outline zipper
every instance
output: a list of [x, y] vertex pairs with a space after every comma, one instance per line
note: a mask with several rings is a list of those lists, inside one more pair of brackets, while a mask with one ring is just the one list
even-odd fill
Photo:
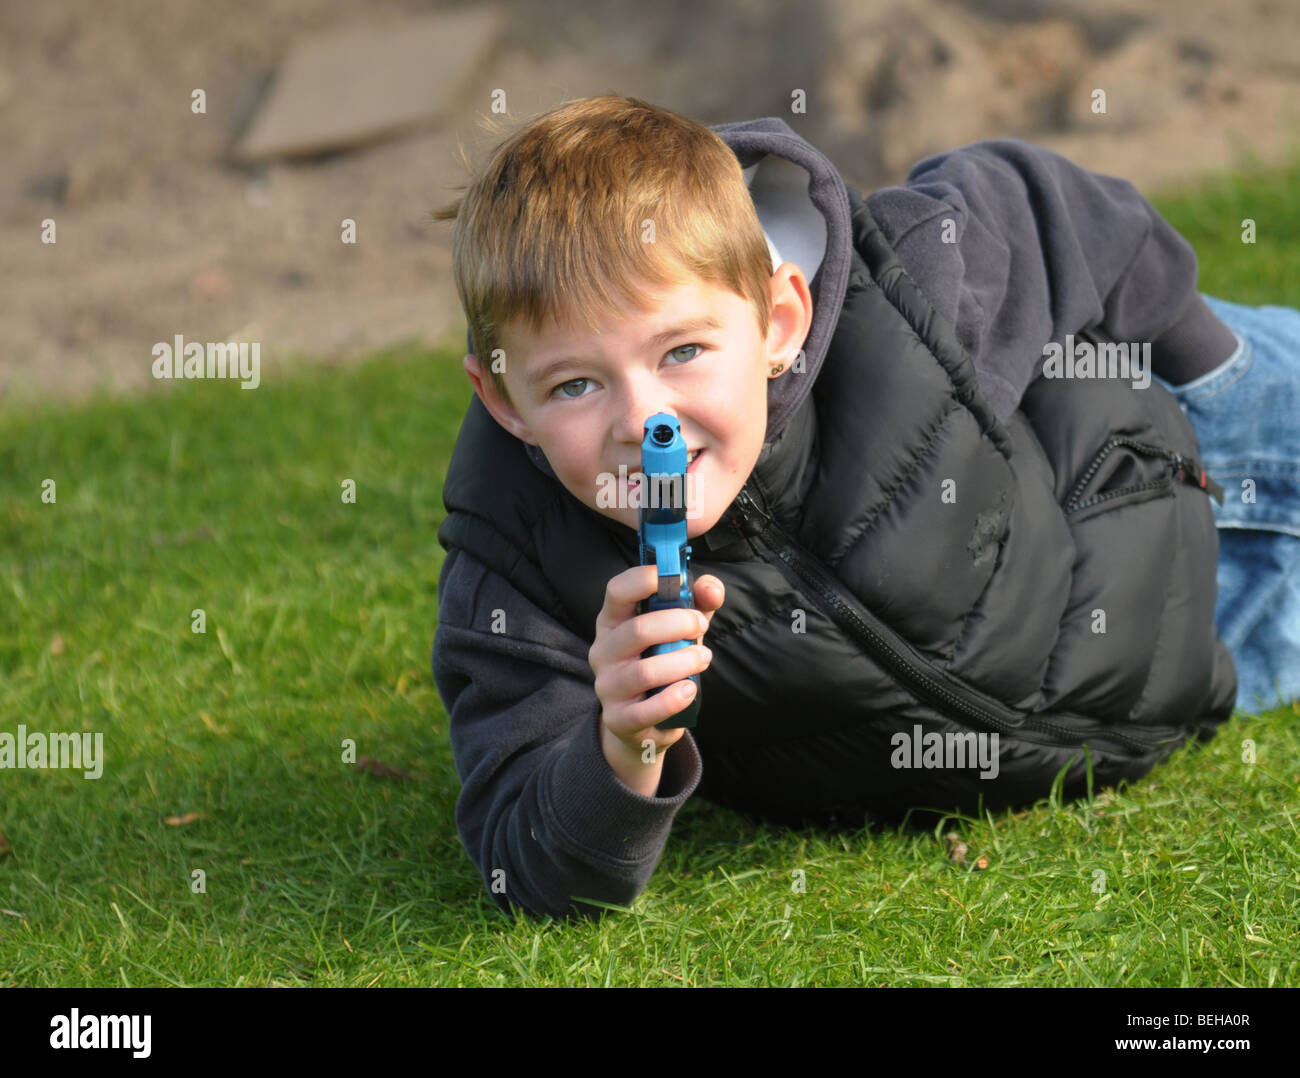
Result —
[[1036, 731], [1056, 743], [1079, 744], [1086, 740], [1100, 741], [1109, 740], [1139, 751], [1151, 751], [1166, 742], [1150, 742], [1108, 726], [1093, 732], [1066, 731], [1050, 722], [995, 704], [914, 654], [913, 650], [901, 637], [839, 588], [837, 579], [819, 560], [794, 540], [762, 508], [745, 485], [733, 503], [740, 515], [730, 521], [744, 536], [759, 540], [829, 608], [833, 619], [859, 642], [873, 658], [924, 698], [939, 706], [946, 717], [963, 719], [999, 732], [1022, 736], [1027, 731]]
[[[1072, 514], [1112, 499], [1146, 490], [1171, 489], [1176, 481], [1185, 482], [1205, 491], [1222, 506], [1223, 502], [1223, 488], [1210, 477], [1196, 458], [1182, 455], [1165, 448], [1144, 443], [1122, 436], [1114, 436], [1103, 445], [1066, 500], [1063, 510]], [[1160, 478], [1099, 493], [1089, 498], [1082, 498], [1083, 492], [1108, 456], [1121, 445], [1149, 457], [1164, 457], [1168, 462], [1168, 471]]]

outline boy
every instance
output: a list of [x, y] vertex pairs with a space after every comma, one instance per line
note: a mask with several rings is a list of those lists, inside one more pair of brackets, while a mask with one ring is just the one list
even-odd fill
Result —
[[[1214, 624], [1217, 536], [1210, 498], [1229, 475], [1202, 466], [1196, 434], [1168, 385], [1196, 393], [1238, 383], [1256, 355], [1196, 291], [1195, 254], [1130, 186], [1013, 139], [981, 143], [920, 162], [906, 184], [863, 198], [779, 118], [708, 128], [635, 99], [608, 96], [566, 103], [499, 145], [455, 208], [454, 270], [472, 341], [464, 366], [475, 391], [448, 474], [434, 669], [463, 786], [456, 815], [463, 840], [497, 904], [555, 916], [631, 902], [650, 878], [676, 813], [691, 793], [786, 822], [1012, 806], [1045, 795], [1063, 770], [1066, 796], [1140, 775], [1190, 737], [1211, 735], [1239, 698], [1233, 661]], [[635, 488], [645, 418], [673, 413], [691, 452], [695, 494], [690, 521], [697, 611], [635, 612], [655, 588], [654, 568], [637, 565]], [[1300, 524], [1292, 472], [1270, 489], [1273, 530], [1236, 533], [1282, 544], [1252, 554], [1284, 559], [1268, 578], [1288, 633], [1300, 623], [1294, 571]], [[1251, 691], [1299, 650], [1242, 597], [1265, 586], [1261, 569], [1239, 559], [1232, 630], [1254, 645]], [[1296, 459], [1294, 370], [1267, 386], [1269, 412], [1234, 425], [1277, 428], [1282, 463]], [[657, 729], [698, 672], [704, 704], [695, 731]], [[1230, 487], [1224, 527], [1258, 528]], [[683, 639], [700, 645], [642, 660], [649, 644]]]

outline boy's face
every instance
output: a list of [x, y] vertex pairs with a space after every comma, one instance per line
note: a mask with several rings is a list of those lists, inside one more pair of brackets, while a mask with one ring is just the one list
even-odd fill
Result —
[[676, 416], [689, 452], [700, 451], [688, 468], [688, 536], [694, 538], [715, 525], [750, 475], [762, 447], [767, 421], [767, 383], [771, 377], [788, 375], [812, 321], [812, 303], [806, 278], [794, 263], [783, 263], [771, 277], [772, 314], [767, 337], [760, 336], [753, 306], [737, 294], [696, 279], [661, 289], [645, 289], [651, 313], [630, 312], [602, 324], [598, 333], [550, 324], [539, 334], [511, 323], [502, 334], [505, 363], [504, 377], [514, 407], [504, 402], [474, 355], [465, 356], [464, 367], [480, 399], [500, 425], [527, 443], [539, 446], [559, 479], [574, 496], [593, 509], [636, 530], [639, 520], [634, 483], [618, 483], [620, 464], [630, 478], [639, 472], [645, 419], [660, 411]]

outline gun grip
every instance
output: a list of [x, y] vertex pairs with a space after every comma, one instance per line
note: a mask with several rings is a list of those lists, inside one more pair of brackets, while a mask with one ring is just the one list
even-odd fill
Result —
[[[694, 608], [694, 604], [683, 600], [683, 594], [690, 596], [692, 592], [691, 574], [687, 572], [687, 586], [683, 588], [680, 575], [665, 575], [658, 578], [658, 594], [642, 604], [646, 610]], [[698, 674], [692, 674], [689, 679], [695, 684], [696, 693], [680, 711], [657, 724], [657, 729], [695, 728], [701, 705], [702, 688]], [[643, 657], [649, 657], [692, 646], [693, 638], [668, 643], [653, 645], [643, 653]], [[663, 691], [666, 685], [649, 690], [648, 695], [654, 695]]]

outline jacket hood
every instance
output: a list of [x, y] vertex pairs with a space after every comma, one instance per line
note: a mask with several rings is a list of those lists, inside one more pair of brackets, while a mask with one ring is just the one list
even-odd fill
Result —
[[[811, 391], [832, 339], [847, 287], [852, 251], [850, 208], [844, 182], [830, 161], [777, 116], [709, 126], [736, 154], [772, 254], [773, 270], [786, 261], [796, 263], [809, 281], [814, 315], [804, 346], [804, 371], [791, 371], [768, 382], [768, 418], [764, 444], [774, 441]], [[530, 459], [548, 476], [556, 478], [539, 446], [525, 444]]]
[[797, 264], [810, 283], [814, 317], [804, 345], [804, 370], [771, 380], [768, 387], [768, 420], [765, 442], [772, 442], [810, 392], [823, 362], [836, 327], [850, 272], [852, 244], [849, 201], [842, 178], [829, 160], [777, 116], [710, 127], [736, 153], [772, 254], [773, 270], [786, 261]]

